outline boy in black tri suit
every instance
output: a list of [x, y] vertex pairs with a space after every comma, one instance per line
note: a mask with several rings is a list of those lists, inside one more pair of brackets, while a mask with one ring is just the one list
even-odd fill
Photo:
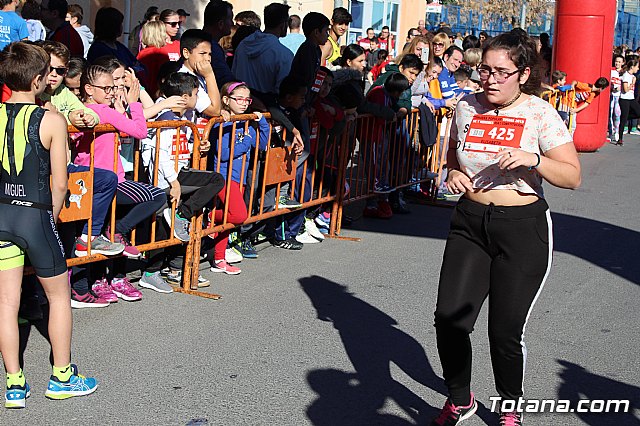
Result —
[[63, 250], [55, 225], [67, 192], [67, 123], [60, 114], [44, 110], [35, 104], [36, 97], [45, 90], [50, 58], [42, 48], [29, 43], [19, 42], [10, 45], [0, 53], [0, 77], [13, 93], [5, 104], [0, 105], [0, 206], [0, 300], [4, 301], [0, 313], [0, 349], [7, 373], [7, 390], [5, 396], [5, 408], [23, 408], [31, 391], [19, 366], [19, 338], [17, 317], [23, 272], [23, 255], [27, 255], [45, 291], [50, 306], [49, 331], [54, 365], [45, 396], [51, 399], [61, 399], [90, 394], [96, 390], [97, 380], [78, 375], [76, 367], [70, 364], [70, 352], [72, 321], [66, 263]]

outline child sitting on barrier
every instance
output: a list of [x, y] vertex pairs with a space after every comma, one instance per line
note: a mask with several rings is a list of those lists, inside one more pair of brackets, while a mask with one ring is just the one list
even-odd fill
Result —
[[[180, 135], [178, 139], [174, 127], [161, 129], [158, 142], [156, 128], [149, 132], [151, 136], [142, 141], [142, 158], [151, 182], [154, 182], [156, 153], [158, 149], [157, 186], [167, 192], [171, 202], [183, 200], [175, 209], [174, 222], [174, 236], [182, 241], [189, 241], [191, 218], [211, 202], [224, 186], [224, 178], [218, 173], [190, 168], [193, 149], [193, 135], [190, 127], [184, 126], [179, 129]], [[163, 96], [181, 96], [185, 102], [185, 107], [176, 107], [164, 111], [157, 117], [157, 121], [183, 120], [188, 118], [187, 113], [194, 110], [197, 100], [198, 82], [196, 77], [190, 74], [176, 72], [171, 74], [162, 82], [160, 89]], [[161, 292], [172, 292], [171, 287], [164, 282], [159, 271], [163, 268], [162, 249], [153, 255], [156, 259], [155, 265], [149, 264], [138, 285]], [[168, 232], [164, 224], [158, 224], [158, 240], [166, 239]], [[164, 209], [163, 215], [168, 225], [172, 224], [171, 207]], [[208, 141], [201, 141], [200, 152], [204, 155], [209, 149], [210, 145]], [[178, 160], [176, 171], [176, 155]], [[174, 275], [179, 271], [172, 271]]]
[[[117, 133], [107, 132], [96, 135], [95, 142], [93, 133], [85, 133], [77, 143], [77, 152], [76, 163], [80, 165], [89, 165], [91, 152], [91, 144], [94, 143], [94, 167], [106, 169], [115, 169], [118, 179], [116, 198], [116, 205], [131, 207], [129, 211], [116, 221], [114, 238], [116, 242], [124, 244], [125, 248], [123, 254], [130, 258], [139, 258], [141, 254], [137, 248], [131, 245], [128, 238], [130, 231], [138, 224], [155, 213], [166, 201], [166, 194], [158, 188], [141, 182], [126, 180], [120, 156], [114, 151], [114, 143], [117, 143]], [[87, 106], [97, 113], [101, 123], [113, 125], [118, 132], [122, 132], [136, 138], [144, 138], [147, 134], [147, 128], [141, 105], [138, 101], [140, 94], [140, 85], [137, 79], [132, 80], [130, 89], [126, 92], [117, 90], [112, 74], [100, 65], [92, 65], [85, 70], [81, 78], [81, 92]], [[130, 284], [126, 278], [113, 278], [111, 286], [104, 280], [100, 280], [97, 287], [94, 283], [93, 289], [99, 295], [113, 300], [113, 294], [127, 301], [139, 300], [142, 294]]]
[[[241, 183], [246, 185], [249, 160], [245, 155], [255, 148], [259, 138], [259, 150], [266, 150], [270, 134], [270, 126], [261, 113], [255, 112], [256, 118], [248, 122], [242, 121], [226, 122], [222, 124], [215, 124], [211, 131], [211, 135], [218, 135], [222, 126], [222, 137], [216, 141], [216, 145], [209, 155], [208, 168], [220, 173], [226, 181], [226, 185], [218, 194], [218, 198], [223, 205], [216, 207], [213, 219], [214, 226], [223, 223], [225, 205], [227, 209], [226, 222], [235, 225], [241, 225], [248, 217], [247, 207], [243, 198]], [[249, 88], [242, 82], [228, 82], [221, 88], [222, 98], [222, 108], [229, 112], [231, 116], [245, 114], [252, 101]], [[212, 272], [219, 272], [231, 275], [235, 275], [241, 272], [240, 268], [230, 265], [225, 259], [225, 254], [227, 247], [230, 230], [218, 232], [214, 239], [214, 259], [210, 259]], [[257, 129], [253, 122], [257, 122]]]
[[[63, 83], [63, 79], [66, 74], [69, 60], [69, 50], [65, 45], [54, 41], [44, 41], [38, 43], [50, 56], [51, 60], [50, 71], [47, 77], [47, 87], [44, 93], [38, 97], [51, 107], [59, 112], [66, 118], [68, 123], [80, 128], [93, 127], [99, 123], [99, 117], [94, 111], [84, 105]], [[95, 168], [93, 180], [93, 192], [91, 246], [92, 254], [114, 255], [119, 254], [124, 250], [124, 245], [117, 243], [113, 243], [101, 235], [103, 224], [111, 201], [115, 194], [117, 183], [117, 176], [110, 170]], [[86, 223], [82, 233], [76, 242], [75, 252], [77, 256], [87, 255], [88, 228]], [[89, 166], [80, 166], [69, 162], [67, 169], [68, 173], [89, 171]]]

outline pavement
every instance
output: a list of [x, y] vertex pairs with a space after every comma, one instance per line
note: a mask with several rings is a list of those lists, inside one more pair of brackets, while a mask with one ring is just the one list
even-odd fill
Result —
[[[439, 271], [451, 209], [412, 204], [412, 213], [387, 220], [359, 219], [342, 235], [361, 238], [360, 242], [329, 240], [294, 253], [262, 244], [257, 260], [243, 260], [239, 276], [222, 276], [202, 270], [212, 282], [211, 291], [224, 295], [219, 301], [174, 293], [167, 296], [144, 289], [144, 300], [132, 303], [121, 301], [107, 308], [74, 310], [73, 360], [84, 374], [97, 377], [101, 383], [95, 395], [64, 401], [49, 401], [43, 397], [49, 374], [49, 346], [34, 327], [25, 354], [27, 378], [33, 388], [26, 410], [0, 410], [0, 425], [243, 425], [386, 426], [427, 425], [446, 399], [437, 355], [433, 319]], [[640, 425], [639, 311], [640, 293], [640, 137], [628, 137], [623, 147], [608, 145], [596, 153], [582, 154], [583, 184], [576, 192], [545, 187], [553, 214], [556, 250], [551, 275], [532, 313], [526, 332], [528, 355], [525, 390], [527, 399], [580, 400], [630, 399], [631, 411], [617, 414], [527, 414], [526, 425]], [[489, 358], [486, 309], [482, 312], [472, 336], [474, 351], [472, 388], [480, 404], [479, 412], [464, 425], [497, 425], [497, 415], [491, 412], [491, 396], [496, 396]]]

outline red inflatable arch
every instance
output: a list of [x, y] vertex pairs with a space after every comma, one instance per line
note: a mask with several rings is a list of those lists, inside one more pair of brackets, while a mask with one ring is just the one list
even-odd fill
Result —
[[[568, 82], [576, 80], [593, 84], [598, 77], [605, 76], [609, 81], [610, 75], [616, 13], [616, 0], [556, 0], [556, 11], [552, 70], [561, 70], [567, 73]], [[607, 131], [610, 92], [608, 88], [597, 97], [589, 107], [578, 114], [577, 128], [574, 137], [576, 148], [582, 152], [593, 152], [604, 145]]]

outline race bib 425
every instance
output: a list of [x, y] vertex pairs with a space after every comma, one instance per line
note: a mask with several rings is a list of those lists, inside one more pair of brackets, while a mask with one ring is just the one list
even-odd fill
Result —
[[520, 148], [520, 142], [523, 134], [526, 118], [505, 117], [488, 115], [475, 115], [472, 119], [465, 140], [463, 149], [467, 151], [485, 153], [496, 153], [505, 148]]

